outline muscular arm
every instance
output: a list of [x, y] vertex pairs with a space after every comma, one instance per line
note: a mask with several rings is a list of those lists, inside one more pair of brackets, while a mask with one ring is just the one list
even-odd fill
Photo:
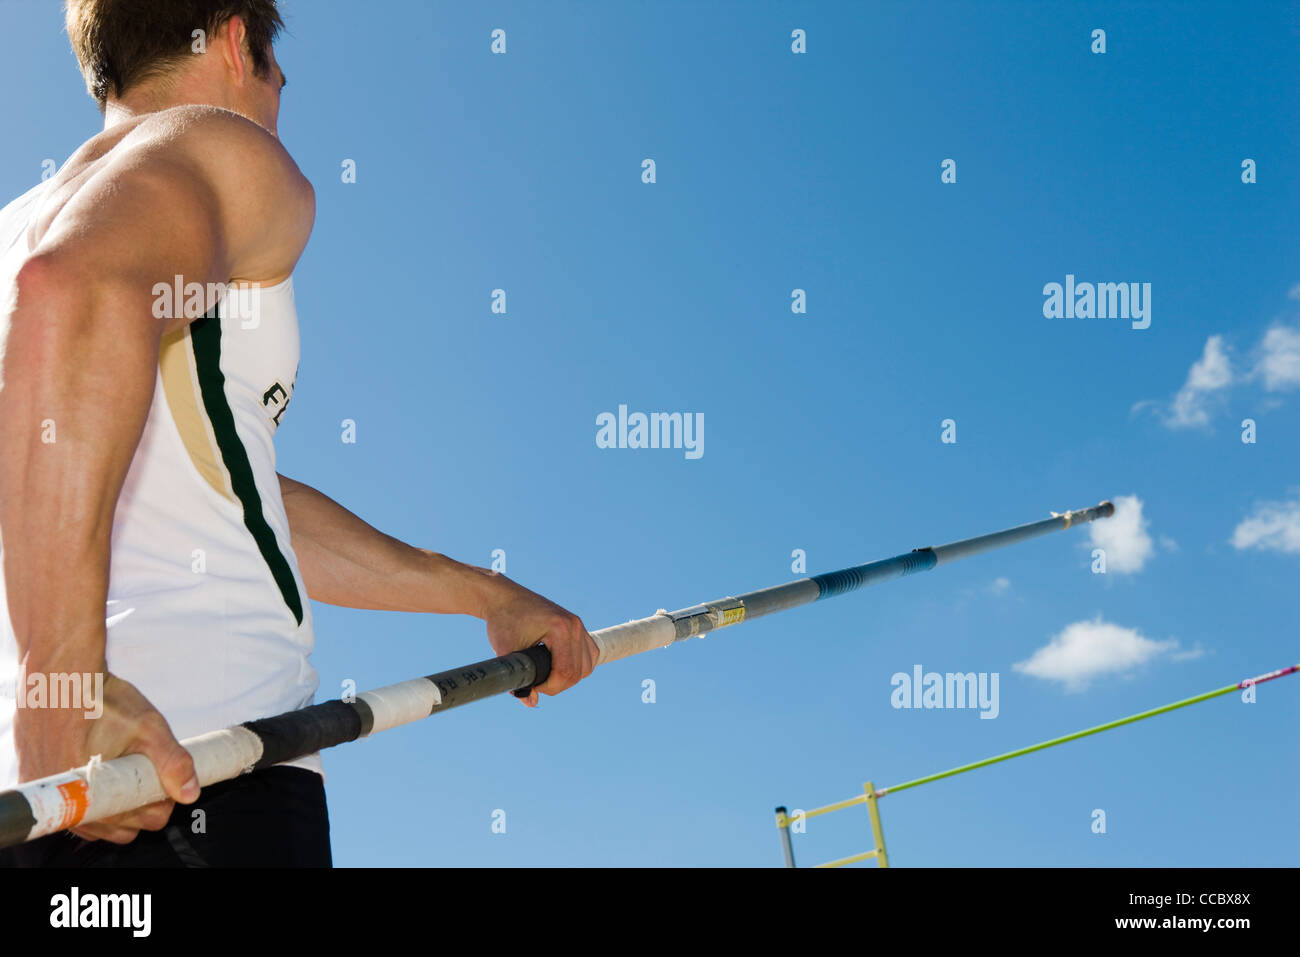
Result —
[[579, 617], [498, 573], [457, 562], [444, 555], [407, 545], [379, 531], [312, 487], [279, 475], [292, 543], [309, 597], [327, 603], [367, 609], [467, 614], [484, 619], [490, 646], [500, 656], [543, 641], [552, 654], [551, 676], [523, 701], [530, 707], [538, 704], [538, 692], [555, 695], [592, 673], [599, 652]]
[[[105, 604], [108, 591], [111, 534], [117, 501], [145, 424], [155, 385], [162, 333], [186, 320], [154, 315], [155, 284], [179, 277], [206, 285], [242, 275], [252, 278], [278, 260], [282, 276], [294, 266], [282, 248], [298, 241], [292, 224], [240, 219], [249, 203], [270, 203], [264, 193], [285, 194], [278, 215], [299, 217], [310, 208], [306, 192], [296, 202], [273, 137], [232, 114], [183, 110], [148, 121], [122, 141], [105, 161], [49, 188], [55, 211], [39, 221], [38, 241], [0, 304], [0, 535], [8, 609], [25, 672], [105, 673]], [[167, 784], [190, 760], [139, 693], [121, 692], [117, 700], [131, 702], [120, 720], [86, 721], [80, 708], [21, 709], [15, 725], [20, 778], [27, 780], [83, 763], [92, 754], [149, 753]], [[201, 144], [224, 141], [245, 137], [237, 172], [209, 174], [215, 162]], [[281, 246], [263, 239], [266, 234], [291, 237]], [[219, 177], [236, 175], [256, 180], [243, 185]], [[159, 754], [177, 767], [160, 765]], [[178, 794], [183, 777], [168, 792]]]
[[437, 553], [411, 546], [380, 532], [316, 489], [281, 475], [279, 479], [294, 549], [309, 597], [324, 603], [366, 609], [472, 615], [484, 618], [489, 596], [500, 576], [488, 570], [463, 564]]
[[[213, 249], [174, 232], [163, 249], [161, 217], [149, 211], [180, 208], [183, 215], [202, 215], [209, 200], [198, 192], [182, 193], [164, 171], [135, 172], [104, 183], [98, 196], [72, 200], [64, 214], [75, 217], [81, 204], [97, 201], [110, 218], [63, 228], [60, 222], [19, 271], [8, 308], [0, 319], [4, 337], [0, 378], [0, 535], [3, 541], [6, 594], [20, 655], [28, 672], [105, 672], [105, 615], [112, 525], [117, 499], [142, 432], [153, 393], [163, 321], [153, 317], [151, 289], [157, 276], [171, 273], [209, 275], [221, 268]], [[67, 708], [24, 713], [18, 750], [23, 775], [49, 772], [83, 757], [74, 727], [81, 713]], [[133, 253], [110, 262], [110, 251], [118, 247]]]

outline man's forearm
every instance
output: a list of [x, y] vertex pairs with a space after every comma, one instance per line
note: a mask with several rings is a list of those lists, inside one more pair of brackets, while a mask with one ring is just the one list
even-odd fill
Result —
[[488, 570], [460, 563], [438, 553], [411, 546], [381, 532], [312, 487], [280, 475], [280, 485], [291, 534], [292, 544], [310, 598], [329, 604], [368, 609], [474, 615], [485, 618], [491, 594], [502, 577]]

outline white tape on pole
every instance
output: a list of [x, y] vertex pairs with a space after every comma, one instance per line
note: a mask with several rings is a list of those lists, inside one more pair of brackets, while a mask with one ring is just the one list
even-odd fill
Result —
[[[143, 755], [133, 754], [106, 761], [94, 760], [82, 770], [52, 776], [23, 786], [38, 820], [28, 838], [32, 839], [78, 824], [90, 823], [166, 799], [166, 794], [151, 761]], [[243, 727], [234, 727], [197, 736], [181, 742], [192, 756], [201, 787], [232, 778], [251, 768], [262, 755], [262, 744], [257, 735]]]
[[599, 650], [597, 665], [602, 664], [672, 644], [677, 639], [673, 621], [666, 615], [656, 615], [590, 633]]
[[373, 724], [369, 733], [374, 733], [426, 718], [441, 701], [441, 696], [436, 686], [424, 677], [361, 693], [356, 697], [368, 705], [373, 715]]
[[47, 777], [27, 786], [26, 796], [36, 823], [29, 834], [32, 838], [64, 829], [76, 820], [78, 812], [84, 808], [86, 801], [86, 790], [84, 778], [76, 772], [66, 772]]

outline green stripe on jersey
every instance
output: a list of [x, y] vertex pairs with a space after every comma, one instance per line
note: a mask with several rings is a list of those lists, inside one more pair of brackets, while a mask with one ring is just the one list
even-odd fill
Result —
[[225, 394], [225, 379], [220, 367], [221, 347], [221, 321], [215, 308], [209, 314], [193, 322], [190, 327], [198, 379], [204, 405], [235, 494], [243, 507], [244, 523], [252, 535], [286, 603], [300, 626], [303, 621], [303, 608], [299, 591], [290, 566], [265, 518], [260, 497], [255, 484], [251, 463], [236, 430], [234, 418]]

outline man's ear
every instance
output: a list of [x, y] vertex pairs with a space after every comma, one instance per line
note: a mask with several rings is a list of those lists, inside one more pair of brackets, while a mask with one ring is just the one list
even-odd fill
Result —
[[228, 67], [234, 71], [236, 79], [241, 83], [245, 82], [253, 67], [251, 56], [248, 52], [247, 33], [246, 24], [240, 16], [234, 15], [221, 27], [218, 40], [223, 57]]

